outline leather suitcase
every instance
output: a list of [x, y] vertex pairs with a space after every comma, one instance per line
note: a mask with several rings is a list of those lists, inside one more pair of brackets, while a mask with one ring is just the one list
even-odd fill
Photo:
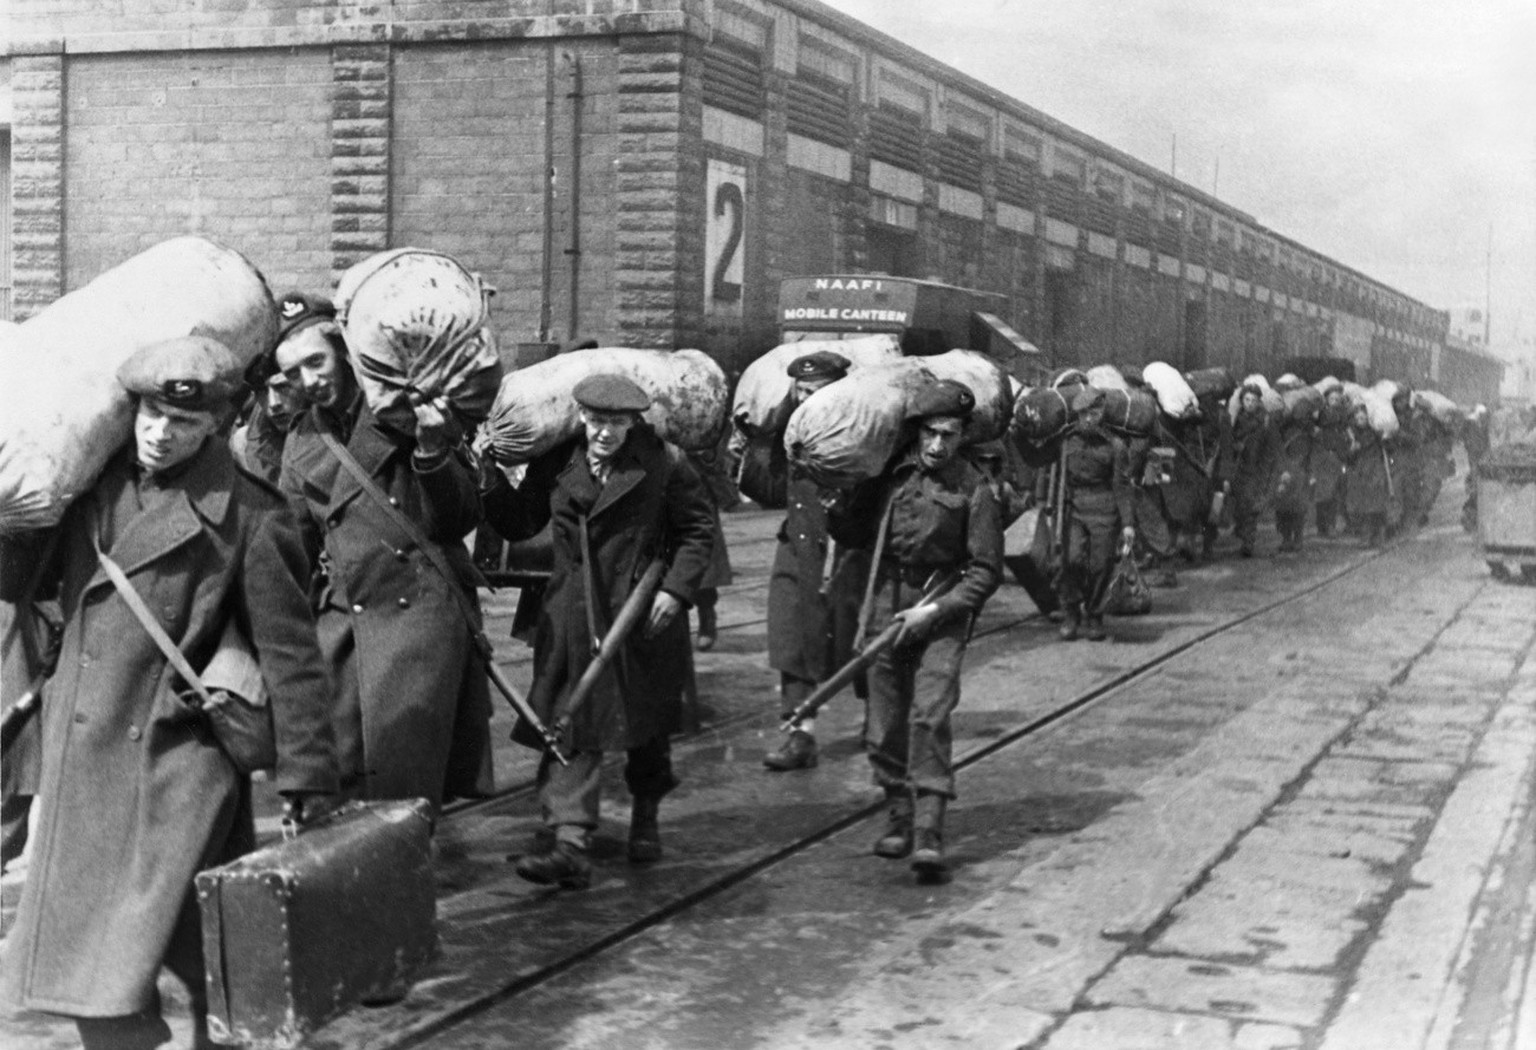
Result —
[[215, 1041], [261, 1048], [291, 1048], [312, 1031], [363, 999], [397, 997], [436, 950], [435, 891], [430, 859], [431, 808], [425, 799], [350, 803], [288, 839], [196, 876], [207, 976], [210, 1034]]

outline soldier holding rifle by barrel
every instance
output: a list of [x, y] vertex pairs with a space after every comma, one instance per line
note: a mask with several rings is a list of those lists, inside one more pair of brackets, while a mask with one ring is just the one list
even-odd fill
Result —
[[[999, 506], [986, 478], [960, 454], [975, 398], [963, 383], [937, 380], [915, 395], [908, 419], [918, 427], [915, 439], [883, 473], [830, 503], [828, 531], [841, 544], [873, 550], [871, 572], [860, 620], [866, 630], [877, 615], [892, 617], [871, 664], [865, 743], [876, 781], [889, 802], [887, 827], [873, 848], [877, 855], [894, 860], [909, 857], [920, 880], [937, 880], [947, 872], [943, 849], [943, 820], [948, 800], [955, 797], [950, 716], [959, 701], [961, 665], [977, 614], [1001, 581], [1003, 540]], [[820, 690], [802, 708], [819, 703], [826, 697]], [[833, 687], [847, 680], [839, 674], [827, 684]]]
[[634, 800], [627, 855], [636, 864], [660, 858], [658, 803], [678, 783], [672, 771], [669, 735], [678, 728], [689, 653], [685, 611], [709, 566], [713, 536], [712, 510], [706, 487], [680, 450], [662, 440], [641, 417], [651, 399], [638, 385], [623, 376], [599, 374], [582, 379], [573, 390], [584, 432], [530, 463], [521, 484], [514, 489], [497, 470], [482, 494], [488, 520], [508, 541], [530, 538], [552, 521], [554, 566], [536, 628], [534, 680], [528, 702], [562, 739], [568, 766], [545, 754], [538, 773], [541, 806], [555, 839], [548, 849], [520, 857], [516, 873], [532, 882], [579, 890], [590, 885], [589, 839], [599, 822], [599, 787], [603, 752], [627, 751], [625, 782]]

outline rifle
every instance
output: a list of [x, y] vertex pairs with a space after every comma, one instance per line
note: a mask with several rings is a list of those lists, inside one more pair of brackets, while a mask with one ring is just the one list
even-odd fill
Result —
[[[781, 731], [789, 732], [802, 721], [811, 717], [834, 696], [872, 665], [881, 653], [892, 646], [900, 635], [902, 624], [898, 621], [889, 625], [857, 652], [852, 659], [825, 681], [793, 711], [782, 717]], [[950, 572], [926, 592], [913, 607], [927, 604], [941, 597], [958, 583], [961, 576], [960, 572]], [[878, 566], [872, 566], [871, 573], [878, 573]]]
[[585, 704], [600, 677], [611, 663], [646, 610], [658, 589], [665, 565], [659, 556], [651, 562], [639, 582], [630, 593], [570, 695], [562, 711], [555, 720], [555, 734], [560, 734], [568, 729], [576, 712]]

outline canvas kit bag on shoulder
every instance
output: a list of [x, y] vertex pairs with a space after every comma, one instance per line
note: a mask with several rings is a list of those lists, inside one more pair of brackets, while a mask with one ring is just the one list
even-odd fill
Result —
[[430, 853], [431, 807], [425, 799], [352, 803], [314, 822], [283, 841], [196, 876], [207, 980], [209, 1033], [216, 1042], [286, 1050], [359, 1001], [398, 998], [436, 951], [435, 892]]

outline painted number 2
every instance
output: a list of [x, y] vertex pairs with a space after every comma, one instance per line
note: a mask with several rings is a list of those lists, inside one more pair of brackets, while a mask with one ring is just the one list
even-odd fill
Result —
[[717, 186], [712, 208], [716, 217], [724, 217], [729, 211], [730, 225], [715, 266], [711, 290], [712, 299], [724, 302], [735, 302], [741, 299], [742, 286], [727, 279], [742, 238], [743, 228], [744, 202], [741, 186], [733, 182], [722, 182]]

